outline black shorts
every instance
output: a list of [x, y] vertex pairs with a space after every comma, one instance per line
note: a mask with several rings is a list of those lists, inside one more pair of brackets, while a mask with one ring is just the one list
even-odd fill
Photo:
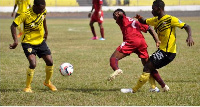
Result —
[[158, 69], [168, 64], [172, 61], [173, 61], [174, 57], [175, 59], [176, 53], [173, 53], [165, 52], [161, 50], [158, 50], [151, 55], [149, 60], [153, 63], [155, 68]]
[[36, 55], [40, 58], [44, 55], [51, 55], [51, 52], [47, 45], [45, 41], [44, 40], [41, 44], [37, 45], [33, 45], [26, 43], [22, 43], [22, 47], [26, 56], [27, 57], [32, 54]]

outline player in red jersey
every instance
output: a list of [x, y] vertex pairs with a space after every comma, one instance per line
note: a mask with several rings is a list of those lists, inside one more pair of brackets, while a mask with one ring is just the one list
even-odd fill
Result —
[[[156, 43], [156, 46], [159, 47], [160, 42], [153, 29], [149, 26], [145, 24], [141, 24], [140, 22], [135, 20], [131, 18], [126, 16], [125, 12], [121, 9], [116, 9], [113, 14], [113, 18], [115, 19], [117, 24], [120, 26], [123, 36], [123, 42], [114, 52], [110, 58], [110, 65], [114, 71], [114, 73], [113, 73], [109, 76], [108, 81], [112, 81], [117, 76], [123, 73], [123, 72], [118, 66], [118, 61], [132, 53], [136, 53], [141, 60], [142, 64], [145, 65], [148, 60], [149, 56], [147, 50], [147, 45], [144, 37], [141, 31], [146, 33], [147, 31], [151, 34], [154, 39]], [[154, 77], [150, 77], [150, 81], [151, 87], [150, 91], [154, 91], [159, 92], [159, 90], [155, 85], [155, 79], [152, 78]]]
[[[91, 39], [93, 40], [97, 40], [98, 38], [95, 32], [94, 25], [93, 27], [94, 22], [98, 22], [100, 28], [101, 38], [98, 40], [105, 40], [104, 35], [104, 29], [102, 24], [103, 22], [103, 12], [102, 10], [103, 0], [93, 0], [92, 2], [93, 6], [92, 4], [92, 9], [90, 13], [88, 15], [89, 18], [91, 18], [90, 23], [90, 25], [89, 23], [93, 36]], [[94, 9], [94, 13], [93, 11]]]

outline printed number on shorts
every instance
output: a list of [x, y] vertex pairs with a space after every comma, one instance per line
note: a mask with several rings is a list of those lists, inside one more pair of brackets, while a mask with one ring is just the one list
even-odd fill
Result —
[[163, 54], [160, 50], [158, 51], [157, 52], [153, 54], [154, 59], [161, 60], [163, 57], [164, 59], [164, 55]]

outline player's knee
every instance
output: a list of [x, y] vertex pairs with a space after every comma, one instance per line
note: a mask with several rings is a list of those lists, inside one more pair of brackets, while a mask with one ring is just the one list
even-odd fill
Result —
[[53, 61], [51, 60], [47, 62], [46, 65], [49, 66], [53, 66]]
[[36, 63], [32, 62], [32, 64], [31, 62], [29, 68], [31, 69], [35, 69], [36, 67]]
[[144, 66], [143, 71], [143, 72], [150, 73], [150, 68], [149, 70], [148, 66]]

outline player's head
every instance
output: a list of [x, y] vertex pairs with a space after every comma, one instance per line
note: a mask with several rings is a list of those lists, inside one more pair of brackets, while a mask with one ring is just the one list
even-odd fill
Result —
[[126, 17], [126, 12], [125, 14], [124, 10], [120, 9], [116, 9], [113, 13], [113, 17], [116, 21], [117, 17], [116, 15], [121, 13], [125, 15]]
[[41, 13], [45, 10], [45, 6], [46, 6], [45, 0], [34, 0], [33, 10], [36, 14], [40, 14]]
[[153, 2], [152, 9], [152, 14], [155, 16], [157, 16], [161, 14], [161, 12], [164, 12], [165, 3], [161, 0], [156, 0]]

